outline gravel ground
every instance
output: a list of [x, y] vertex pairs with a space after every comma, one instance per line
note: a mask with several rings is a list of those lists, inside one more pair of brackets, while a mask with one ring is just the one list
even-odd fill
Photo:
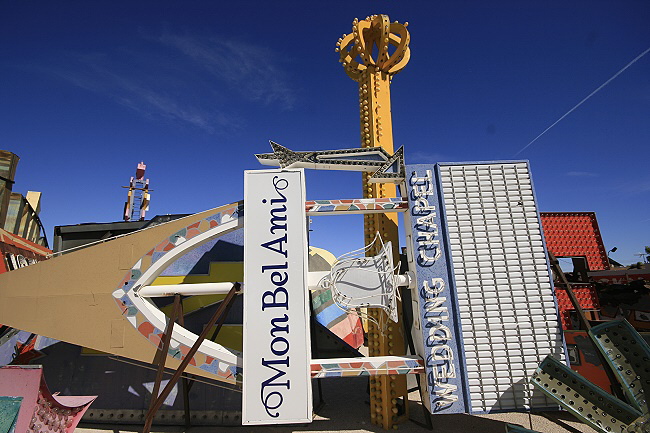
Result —
[[[196, 426], [186, 430], [192, 433], [219, 433], [234, 429], [240, 432], [262, 433], [317, 432], [386, 432], [382, 428], [372, 425], [369, 416], [368, 397], [365, 393], [365, 381], [354, 379], [322, 380], [324, 403], [318, 410], [313, 423], [306, 425], [221, 427], [217, 426]], [[417, 425], [425, 420], [417, 391], [410, 394], [410, 417], [416, 421], [407, 420], [398, 425], [398, 431], [416, 432], [473, 433], [504, 433], [506, 423], [512, 423], [544, 433], [591, 433], [596, 432], [578, 421], [571, 415], [565, 412], [546, 412], [530, 415], [526, 413], [505, 413], [481, 415], [437, 415], [432, 418], [433, 430]], [[88, 424], [83, 423], [76, 429], [76, 433], [104, 433], [139, 432], [142, 427], [131, 425]], [[152, 433], [168, 433], [184, 432], [186, 428], [179, 426], [154, 426]]]

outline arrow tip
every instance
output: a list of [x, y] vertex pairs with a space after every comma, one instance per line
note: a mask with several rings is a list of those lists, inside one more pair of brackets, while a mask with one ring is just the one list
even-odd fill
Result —
[[272, 146], [274, 156], [279, 162], [281, 168], [285, 168], [289, 166], [300, 159], [297, 153], [271, 140], [270, 139], [271, 148]]
[[384, 182], [399, 183], [405, 178], [405, 171], [404, 162], [403, 145], [396, 152], [373, 174], [369, 180], [370, 183], [380, 183]]

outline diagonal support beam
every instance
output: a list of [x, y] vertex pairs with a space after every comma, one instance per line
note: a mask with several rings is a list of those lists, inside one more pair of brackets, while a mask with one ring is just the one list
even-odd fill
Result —
[[[549, 251], [548, 253], [551, 266], [553, 272], [560, 281], [565, 289], [574, 308], [578, 314], [583, 327], [591, 334], [591, 325], [586, 317], [578, 300], [572, 288], [560, 266], [556, 257]], [[614, 395], [620, 399], [624, 399], [622, 390], [611, 368], [608, 368], [608, 363], [606, 358], [599, 349], [597, 353], [603, 366], [611, 385]], [[592, 341], [596, 344], [595, 340], [592, 335]]]
[[151, 396], [150, 406], [145, 421], [145, 430], [147, 425], [151, 426], [155, 412], [152, 410], [158, 397], [161, 383], [165, 368], [165, 363], [170, 344], [174, 325], [179, 316], [180, 311], [182, 307], [181, 298], [180, 294], [175, 294], [172, 314], [169, 319], [163, 336], [162, 347], [160, 351], [156, 355], [158, 367]]
[[[188, 428], [191, 426], [190, 409], [189, 393], [194, 381], [190, 381], [188, 377], [193, 377], [188, 375], [182, 377], [182, 386], [184, 409], [185, 423], [185, 427]], [[183, 304], [181, 299], [180, 306], [180, 314], [178, 318], [179, 325], [183, 327], [185, 326], [184, 321], [184, 317]]]
[[160, 394], [152, 404], [147, 414], [143, 433], [149, 433], [155, 414], [159, 409], [187, 367], [212, 328], [216, 324], [217, 326], [212, 336], [213, 340], [220, 330], [241, 286], [236, 282], [232, 288], [206, 325], [194, 344], [182, 361], [178, 368], [174, 373], [165, 387]]

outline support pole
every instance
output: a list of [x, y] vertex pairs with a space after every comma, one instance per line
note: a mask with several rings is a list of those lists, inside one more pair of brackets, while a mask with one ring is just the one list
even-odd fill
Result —
[[152, 410], [158, 397], [160, 386], [164, 372], [166, 359], [169, 348], [174, 325], [174, 324], [178, 317], [181, 306], [181, 296], [176, 293], [174, 300], [172, 314], [167, 323], [163, 339], [162, 348], [156, 357], [158, 360], [158, 367], [151, 396], [150, 406], [145, 419], [145, 423], [144, 432], [149, 432], [156, 412]]
[[[348, 76], [358, 83], [360, 111], [361, 147], [368, 148], [381, 147], [390, 154], [394, 152], [390, 98], [390, 83], [394, 74], [400, 71], [408, 62], [410, 57], [408, 24], [392, 23], [387, 15], [372, 15], [363, 20], [354, 19], [352, 26], [352, 32], [339, 40], [336, 51], [340, 51], [340, 60]], [[370, 418], [373, 423], [387, 429], [395, 427], [398, 422], [408, 417], [408, 395], [405, 377], [400, 374], [370, 378]], [[368, 314], [379, 326], [368, 321], [368, 336], [369, 352], [371, 356], [405, 354], [404, 330], [400, 324], [390, 323], [387, 314], [377, 309], [369, 309]], [[396, 214], [379, 213], [364, 216], [365, 244], [369, 244], [379, 231], [384, 241], [392, 241], [394, 262], [399, 262], [399, 240]], [[394, 184], [370, 183], [371, 173], [363, 173], [362, 184], [364, 198], [395, 198], [397, 189]], [[404, 413], [400, 414], [398, 403], [400, 397], [404, 398]], [[376, 251], [368, 250], [367, 255], [376, 255]], [[392, 44], [393, 52], [388, 51]], [[399, 315], [401, 309], [398, 304]]]
[[[412, 312], [408, 311], [411, 307], [412, 301], [412, 292], [408, 289], [404, 289], [401, 296], [402, 300], [402, 314], [404, 326], [406, 330], [406, 336], [409, 349], [412, 355], [416, 353], [415, 345], [410, 330], [413, 324], [413, 316]], [[418, 395], [420, 396], [422, 412], [424, 416], [424, 424], [414, 419], [409, 416], [409, 420], [420, 426], [429, 430], [433, 430], [433, 426], [431, 418], [431, 414], [426, 407], [424, 402], [422, 393], [421, 380], [426, 380], [426, 374], [417, 374], [415, 376], [417, 384]], [[405, 402], [408, 406], [408, 398]], [[406, 391], [410, 393], [411, 389]]]
[[[312, 298], [312, 292], [310, 289], [308, 295], [309, 299], [310, 321], [310, 332], [311, 344], [312, 358], [320, 358], [320, 355], [317, 342], [316, 327], [317, 326], [316, 319], [314, 312]], [[325, 402], [323, 397], [322, 386], [321, 381], [317, 379], [316, 384], [318, 391], [319, 402], [315, 407], [314, 412], [317, 413], [324, 406]]]
[[[190, 413], [190, 409], [189, 392], [193, 383], [194, 382], [190, 382], [188, 378], [184, 376], [182, 379], [182, 386], [184, 409], [185, 426], [187, 430], [191, 426]], [[184, 314], [182, 300], [180, 306], [180, 314], [178, 318], [179, 325], [184, 327]]]
[[233, 304], [240, 287], [240, 283], [235, 283], [232, 288], [213, 315], [179, 366], [170, 379], [168, 383], [150, 407], [146, 417], [146, 422], [142, 433], [149, 433], [151, 428], [153, 417], [173, 388], [207, 336], [211, 328], [216, 324], [217, 326], [213, 335], [213, 340], [219, 332]]
[[[551, 265], [553, 271], [559, 279], [579, 317], [582, 325], [588, 333], [592, 327], [585, 315], [575, 294], [563, 271], [562, 270], [556, 257], [549, 251], [548, 254]], [[610, 382], [613, 393], [616, 397], [624, 401], [626, 401], [620, 384], [601, 351], [596, 349], [595, 351], [599, 358]]]

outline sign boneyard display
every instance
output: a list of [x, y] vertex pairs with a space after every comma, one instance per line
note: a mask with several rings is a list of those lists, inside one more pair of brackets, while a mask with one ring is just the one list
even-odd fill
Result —
[[[383, 376], [369, 380], [371, 420], [388, 428], [398, 422], [400, 409], [408, 410], [406, 384], [401, 374], [420, 374], [421, 400], [432, 414], [461, 412], [475, 413], [549, 407], [558, 404], [529, 385], [528, 380], [544, 357], [550, 355], [561, 362], [566, 358], [538, 213], [527, 161], [405, 166], [403, 148], [394, 151], [389, 87], [392, 76], [408, 64], [410, 36], [405, 25], [390, 21], [384, 14], [353, 21], [353, 31], [339, 39], [336, 49], [347, 74], [359, 84], [362, 148], [296, 151], [272, 142], [273, 153], [256, 155], [260, 163], [281, 169], [245, 172], [244, 200], [139, 231], [0, 276], [0, 314], [3, 324], [104, 352], [149, 363], [161, 361], [154, 389], [160, 386], [164, 364], [177, 370], [147, 414], [148, 423], [182, 372], [243, 387], [243, 424], [307, 423], [312, 421], [312, 378]], [[372, 271], [384, 281], [376, 287], [354, 287], [382, 300], [385, 305], [373, 305], [365, 295], [351, 301], [347, 314], [366, 314], [360, 306], [384, 308], [397, 314], [396, 290], [383, 290], [388, 286], [412, 291], [413, 323], [405, 329], [369, 308], [369, 353], [389, 355], [358, 358], [311, 359], [309, 293], [325, 277], [308, 273], [307, 215], [382, 214], [405, 211], [408, 274], [394, 279], [383, 269]], [[201, 283], [162, 284], [156, 280], [177, 260], [192, 251], [244, 228], [244, 282], [221, 278]], [[364, 198], [316, 200], [306, 211], [304, 169], [363, 171]], [[224, 294], [228, 294], [199, 336], [175, 321], [183, 296]], [[243, 351], [215, 342], [234, 298], [244, 295]], [[397, 218], [366, 215], [366, 240], [378, 233], [390, 244], [398, 248]], [[174, 296], [174, 313], [168, 317], [151, 298]], [[412, 334], [415, 354], [393, 357], [404, 352], [401, 341], [404, 333]], [[206, 340], [207, 332], [216, 322], [215, 334]], [[362, 253], [377, 256], [367, 247]]]
[[[172, 369], [193, 353], [187, 372], [235, 384], [243, 383], [243, 423], [248, 424], [304, 423], [312, 420], [311, 380], [331, 377], [421, 374], [422, 401], [431, 413], [474, 413], [556, 407], [556, 403], [528, 385], [528, 379], [547, 354], [563, 362], [565, 356], [528, 164], [520, 161], [461, 164], [414, 165], [394, 170], [404, 197], [305, 202], [304, 170], [293, 168], [290, 161], [280, 170], [247, 171], [245, 175], [245, 202], [230, 205], [97, 245], [68, 256], [62, 256], [1, 276], [0, 313], [7, 325], [125, 357], [151, 362], [168, 325], [168, 317], [148, 298], [173, 295], [224, 294], [236, 283], [241, 286], [244, 298], [244, 343], [242, 352], [200, 338], [179, 324], [173, 326], [167, 360]], [[379, 213], [406, 212], [408, 272], [390, 284], [412, 291], [414, 322], [408, 331], [413, 335], [415, 353], [407, 356], [380, 356], [360, 358], [311, 359], [308, 294], [324, 277], [307, 272], [308, 250], [306, 216]], [[190, 251], [242, 227], [244, 232], [244, 282], [161, 285], [155, 281], [170, 264]], [[39, 308], [37, 316], [20, 314], [35, 297], [53, 293], [63, 299], [58, 309]], [[110, 264], [104, 280], [87, 285], [79, 272], [104, 268]], [[371, 172], [378, 170], [375, 163], [365, 165], [355, 160], [354, 169]], [[85, 323], [94, 333], [79, 332], [78, 323]], [[60, 312], [74, 319], [61, 321]], [[92, 292], [92, 298], [78, 295]], [[405, 326], [403, 320], [391, 326]]]

